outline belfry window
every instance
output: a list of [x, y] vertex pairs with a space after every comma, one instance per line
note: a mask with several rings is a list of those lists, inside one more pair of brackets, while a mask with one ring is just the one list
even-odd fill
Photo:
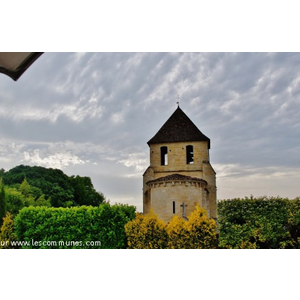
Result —
[[165, 146], [164, 146], [160, 148], [161, 152], [161, 165], [167, 165], [168, 163], [168, 148]]
[[188, 145], [187, 147], [186, 145], [186, 158], [187, 164], [193, 164], [194, 162], [194, 158], [193, 147], [192, 145]]

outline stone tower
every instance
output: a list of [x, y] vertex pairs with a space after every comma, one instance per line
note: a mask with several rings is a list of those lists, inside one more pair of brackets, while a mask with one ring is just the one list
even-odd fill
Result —
[[210, 163], [209, 155], [210, 143], [210, 139], [201, 132], [182, 110], [179, 106], [176, 110], [156, 134], [153, 138], [148, 141], [150, 149], [150, 165], [143, 175], [143, 211], [146, 215], [152, 208], [157, 215], [164, 221], [169, 222], [174, 214], [186, 217], [194, 210], [196, 204], [199, 204], [207, 210], [209, 217], [216, 218], [216, 174]]

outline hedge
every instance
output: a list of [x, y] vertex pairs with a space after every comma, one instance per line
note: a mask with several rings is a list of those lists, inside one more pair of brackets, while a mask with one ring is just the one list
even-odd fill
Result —
[[127, 205], [119, 204], [111, 205], [106, 202], [97, 207], [86, 206], [67, 208], [27, 207], [22, 209], [15, 219], [15, 234], [22, 248], [90, 248], [113, 249], [126, 248], [127, 244], [124, 225], [135, 217], [135, 207]]
[[225, 200], [218, 202], [218, 213], [219, 245], [220, 248], [252, 248], [269, 249], [292, 248], [299, 248], [300, 243], [300, 202], [299, 198], [292, 200], [286, 198], [272, 197], [262, 197], [260, 198], [252, 198]]

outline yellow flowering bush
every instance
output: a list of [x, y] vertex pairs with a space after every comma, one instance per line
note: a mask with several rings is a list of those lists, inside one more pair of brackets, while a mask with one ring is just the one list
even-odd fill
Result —
[[198, 205], [197, 205], [195, 210], [189, 215], [188, 221], [184, 221], [183, 218], [177, 217], [179, 216], [174, 216], [171, 221], [167, 226], [168, 240], [168, 248], [177, 249], [209, 249], [216, 248], [217, 244], [217, 240], [216, 223], [213, 219], [208, 219], [206, 210]]
[[1, 227], [0, 236], [0, 248], [12, 248], [12, 246], [10, 244], [11, 240], [15, 240], [14, 229], [14, 225], [12, 216], [8, 211], [3, 219], [3, 223]]
[[217, 237], [216, 228], [216, 222], [212, 219], [208, 219], [206, 210], [198, 205], [194, 211], [190, 215], [188, 221], [176, 215], [172, 219], [168, 224], [158, 218], [158, 217], [152, 210], [149, 214], [145, 215], [137, 213], [136, 218], [125, 225], [125, 230], [127, 238], [127, 244], [129, 249], [163, 249], [167, 248], [172, 249], [201, 249], [205, 248], [209, 249], [216, 248]]
[[155, 215], [151, 209], [149, 214], [145, 215], [138, 213], [136, 214], [136, 218], [125, 225], [125, 230], [127, 238], [127, 242], [128, 248], [133, 249], [162, 249], [166, 248], [167, 242], [166, 224]]

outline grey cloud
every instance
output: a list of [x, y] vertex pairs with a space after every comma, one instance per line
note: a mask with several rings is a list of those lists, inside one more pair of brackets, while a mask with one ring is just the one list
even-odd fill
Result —
[[[154, 135], [176, 108], [177, 95], [180, 94], [180, 105], [202, 132], [211, 138], [211, 157], [213, 165], [238, 165], [239, 173], [249, 176], [244, 166], [252, 166], [254, 171], [259, 167], [264, 168], [281, 167], [299, 168], [299, 130], [300, 122], [299, 103], [300, 81], [300, 53], [84, 53], [45, 53], [17, 83], [0, 79], [0, 137], [4, 145], [7, 140], [23, 146], [22, 150], [32, 154], [34, 150], [39, 149], [41, 158], [53, 157], [59, 159], [58, 153], [70, 153], [86, 163], [78, 165], [71, 165], [64, 167], [66, 171], [87, 172], [101, 189], [101, 180], [103, 189], [109, 194], [117, 195], [126, 194], [126, 199], [133, 198], [137, 201], [137, 192], [132, 197], [126, 183], [138, 186], [142, 179], [138, 179], [142, 172], [129, 161], [134, 158], [141, 159], [136, 153], [143, 153], [144, 164], [148, 163], [148, 151], [147, 141]], [[19, 151], [2, 164], [12, 167], [20, 163], [23, 158], [23, 152]], [[112, 183], [115, 177], [119, 183], [117, 188], [113, 188]], [[8, 148], [3, 148], [2, 153], [3, 160]]]

